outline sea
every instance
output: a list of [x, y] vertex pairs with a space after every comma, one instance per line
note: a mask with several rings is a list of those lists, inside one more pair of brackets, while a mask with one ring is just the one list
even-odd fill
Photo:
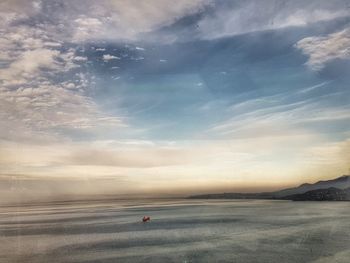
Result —
[[[43, 262], [47, 263], [64, 262], [162, 262], [265, 262], [269, 263], [280, 262], [311, 262], [315, 263], [336, 262], [350, 263], [350, 202], [302, 202], [267, 200], [226, 200], [147, 199], [143, 200], [99, 200], [41, 203], [0, 207], [0, 262]], [[150, 216], [150, 221], [142, 223], [143, 216]]]

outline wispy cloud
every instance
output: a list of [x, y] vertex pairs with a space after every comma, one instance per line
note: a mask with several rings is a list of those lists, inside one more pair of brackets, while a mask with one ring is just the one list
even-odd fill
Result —
[[205, 17], [199, 21], [199, 25], [200, 37], [208, 39], [212, 39], [266, 30], [271, 30], [297, 26], [302, 27], [316, 22], [329, 20], [341, 17], [348, 16], [345, 1], [336, 1], [331, 4], [326, 1], [311, 1], [305, 2], [301, 6], [299, 1], [285, 1], [265, 0], [263, 1], [233, 1], [216, 10], [214, 15]]
[[[322, 100], [323, 95], [316, 97], [302, 100], [298, 99], [290, 100], [291, 92], [287, 94], [269, 96], [245, 101], [234, 105], [229, 108], [233, 117], [212, 127], [212, 132], [218, 132], [223, 135], [236, 137], [249, 137], [272, 136], [283, 133], [286, 134], [305, 132], [305, 125], [314, 123], [341, 120], [346, 120], [350, 119], [349, 108], [345, 105], [341, 105], [325, 106]], [[312, 90], [325, 84], [318, 84], [318, 85], [295, 91], [297, 93]], [[313, 130], [312, 124], [307, 129]]]
[[329, 81], [325, 81], [323, 82], [309, 87], [303, 88], [303, 89], [298, 92], [300, 93], [306, 93], [311, 92], [318, 89], [323, 87], [330, 83]]

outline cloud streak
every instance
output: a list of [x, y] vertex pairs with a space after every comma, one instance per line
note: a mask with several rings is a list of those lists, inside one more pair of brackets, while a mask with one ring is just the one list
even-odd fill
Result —
[[233, 1], [225, 5], [221, 8], [219, 7], [212, 16], [207, 16], [199, 21], [200, 36], [205, 39], [212, 39], [266, 30], [273, 30], [290, 27], [303, 27], [314, 23], [338, 18], [348, 16], [348, 14], [344, 8], [346, 8], [346, 1], [338, 1], [331, 5], [325, 1], [311, 1], [300, 3], [300, 1], [284, 1], [266, 0], [264, 1]]

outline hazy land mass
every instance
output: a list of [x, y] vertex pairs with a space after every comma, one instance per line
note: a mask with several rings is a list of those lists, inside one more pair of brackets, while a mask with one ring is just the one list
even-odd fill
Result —
[[272, 192], [250, 193], [225, 193], [211, 194], [195, 195], [188, 197], [191, 199], [273, 199], [282, 200], [305, 201], [350, 201], [350, 175], [343, 175], [343, 176], [330, 180], [323, 181], [319, 181], [313, 184], [306, 183], [294, 188], [283, 189], [278, 191]]

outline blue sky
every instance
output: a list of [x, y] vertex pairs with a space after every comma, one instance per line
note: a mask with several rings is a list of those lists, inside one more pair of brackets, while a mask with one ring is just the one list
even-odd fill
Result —
[[37, 196], [71, 194], [171, 194], [227, 190], [238, 191], [268, 190], [337, 176], [346, 172], [349, 165], [350, 109], [350, 1], [226, 1], [222, 0], [168, 1], [153, 0], [145, 1], [24, 1], [18, 0], [1, 2], [0, 81], [0, 123], [2, 128], [0, 132], [0, 172], [6, 194], [12, 196]]

